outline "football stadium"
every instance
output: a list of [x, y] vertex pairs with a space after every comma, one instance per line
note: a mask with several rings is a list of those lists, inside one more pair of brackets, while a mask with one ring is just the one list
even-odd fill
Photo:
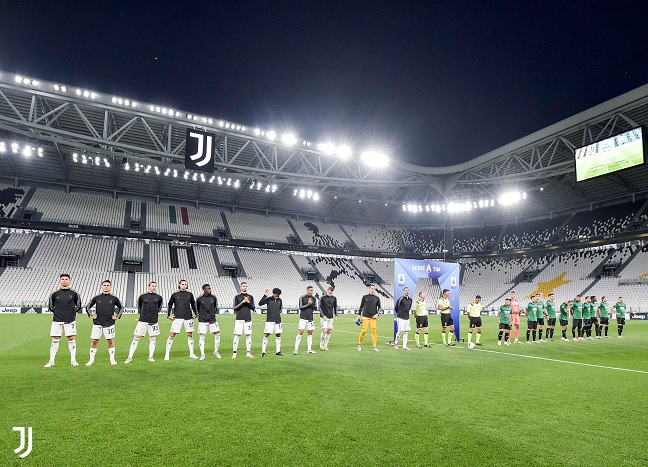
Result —
[[648, 465], [643, 436], [648, 413], [644, 397], [648, 376], [648, 179], [645, 162], [645, 129], [648, 122], [648, 84], [633, 90], [464, 163], [446, 167], [415, 166], [392, 159], [377, 147], [352, 148], [343, 141], [313, 141], [269, 127], [263, 128], [92, 89], [0, 71], [0, 375], [3, 385], [1, 465], [467, 465]]

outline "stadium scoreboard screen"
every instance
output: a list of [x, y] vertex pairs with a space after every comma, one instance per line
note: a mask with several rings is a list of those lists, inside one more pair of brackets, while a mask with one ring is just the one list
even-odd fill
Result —
[[576, 178], [578, 182], [639, 165], [644, 163], [644, 137], [642, 128], [638, 127], [575, 150]]

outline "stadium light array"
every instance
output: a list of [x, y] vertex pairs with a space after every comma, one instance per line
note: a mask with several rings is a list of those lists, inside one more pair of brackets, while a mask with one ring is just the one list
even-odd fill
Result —
[[310, 189], [306, 189], [302, 188], [300, 189], [294, 189], [293, 194], [293, 196], [297, 196], [301, 199], [311, 199], [318, 202], [320, 197], [318, 193]]
[[38, 87], [40, 83], [36, 80], [18, 75], [16, 75], [15, 78], [15, 82], [19, 84], [29, 85], [34, 87]]
[[388, 163], [388, 159], [384, 154], [371, 150], [370, 151], [366, 151], [361, 154], [361, 160], [366, 164], [376, 167], [380, 168], [385, 167]]
[[131, 100], [118, 97], [112, 97], [112, 103], [115, 104], [122, 105], [126, 107], [130, 107], [135, 108], [137, 107], [137, 103], [135, 101], [131, 101]]
[[526, 192], [513, 191], [504, 193], [498, 198], [482, 199], [475, 201], [450, 202], [441, 204], [429, 204], [407, 203], [402, 205], [402, 211], [414, 214], [425, 212], [431, 212], [440, 213], [444, 212], [453, 213], [467, 212], [472, 210], [490, 208], [497, 205], [508, 206], [515, 204], [527, 198]]
[[[14, 141], [10, 143], [11, 152], [14, 154], [21, 154], [26, 157], [30, 156], [35, 152], [39, 157], [43, 157], [43, 147], [35, 147], [28, 144], [21, 145], [20, 143]], [[4, 141], [0, 141], [0, 153], [7, 153], [7, 143]]]

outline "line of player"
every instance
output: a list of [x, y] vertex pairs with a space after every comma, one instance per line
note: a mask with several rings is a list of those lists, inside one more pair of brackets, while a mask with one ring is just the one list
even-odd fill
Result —
[[[526, 344], [545, 342], [548, 340], [553, 341], [557, 319], [562, 331], [561, 341], [568, 342], [567, 332], [570, 316], [572, 320], [571, 334], [574, 341], [579, 341], [609, 338], [609, 322], [611, 309], [606, 296], [602, 296], [599, 303], [596, 296], [589, 296], [581, 297], [580, 293], [572, 300], [567, 300], [557, 308], [553, 292], [547, 296], [547, 300], [543, 302], [539, 293], [534, 295], [523, 311], [513, 290], [499, 310], [499, 324], [498, 345], [502, 345], [503, 336], [505, 345], [510, 345], [510, 333], [514, 332], [514, 343], [523, 344], [519, 339], [520, 316], [523, 312], [527, 319]], [[626, 305], [622, 296], [613, 306], [616, 316], [618, 338], [625, 338], [622, 334], [625, 324]], [[546, 330], [547, 340], [542, 337]]]
[[[214, 354], [219, 360], [220, 330], [216, 317], [218, 309], [218, 299], [213, 295], [209, 284], [202, 285], [202, 294], [196, 299], [187, 289], [189, 284], [184, 279], [179, 281], [178, 290], [171, 295], [167, 305], [167, 318], [172, 321], [170, 333], [166, 342], [165, 360], [169, 360], [174, 339], [184, 328], [186, 332], [190, 359], [205, 360], [205, 337], [208, 332], [214, 335]], [[59, 276], [60, 289], [50, 295], [48, 309], [52, 314], [50, 357], [45, 367], [53, 367], [63, 333], [67, 337], [72, 366], [78, 366], [76, 359], [76, 316], [82, 310], [81, 299], [78, 293], [70, 288], [70, 275], [65, 273]], [[299, 298], [299, 324], [293, 352], [297, 356], [303, 332], [307, 331], [307, 353], [316, 354], [312, 347], [312, 336], [315, 328], [314, 314], [319, 313], [321, 330], [320, 349], [328, 352], [333, 322], [338, 316], [337, 300], [333, 293], [334, 288], [329, 286], [324, 297], [313, 295], [313, 286], [308, 286], [304, 295]], [[101, 293], [93, 298], [85, 307], [86, 314], [93, 320], [91, 335], [90, 359], [85, 366], [91, 366], [94, 362], [99, 340], [103, 334], [107, 342], [111, 364], [116, 366], [114, 341], [115, 335], [115, 321], [121, 318], [124, 308], [119, 298], [111, 294], [112, 282], [106, 278], [101, 285]], [[137, 305], [139, 317], [125, 364], [131, 363], [140, 339], [149, 334], [149, 361], [153, 363], [157, 337], [160, 333], [158, 319], [163, 307], [163, 299], [157, 292], [157, 283], [153, 281], [147, 285], [148, 290], [138, 298]], [[248, 293], [247, 282], [240, 282], [240, 294], [235, 296], [233, 305], [235, 317], [232, 359], [236, 359], [240, 337], [245, 336], [247, 358], [254, 358], [251, 352], [252, 314], [256, 307], [254, 297]], [[275, 356], [285, 356], [281, 351], [282, 322], [281, 315], [283, 307], [280, 288], [274, 288], [271, 293], [267, 288], [257, 306], [267, 306], [261, 357], [265, 357], [270, 334], [275, 334]], [[195, 354], [193, 334], [197, 317], [200, 356]]]

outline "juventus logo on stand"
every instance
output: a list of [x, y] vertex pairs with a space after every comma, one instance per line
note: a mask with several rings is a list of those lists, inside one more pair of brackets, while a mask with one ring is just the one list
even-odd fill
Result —
[[189, 170], [213, 173], [214, 169], [214, 156], [213, 158], [215, 134], [188, 128], [186, 134], [185, 157], [185, 169]]

